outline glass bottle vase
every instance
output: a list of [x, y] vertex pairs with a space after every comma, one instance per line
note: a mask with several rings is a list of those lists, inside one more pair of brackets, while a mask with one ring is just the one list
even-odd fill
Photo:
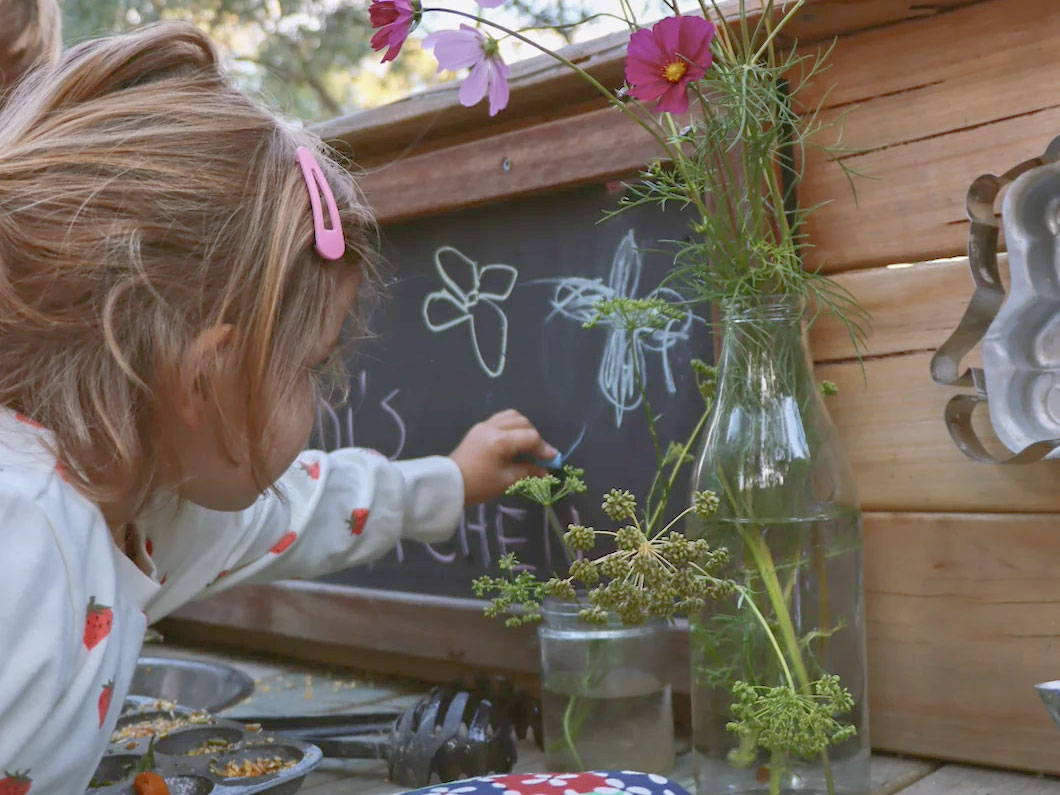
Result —
[[616, 619], [609, 625], [588, 624], [577, 616], [586, 603], [546, 600], [541, 608], [543, 621], [538, 630], [542, 664], [541, 677], [543, 737], [546, 755], [546, 769], [559, 772], [572, 771], [628, 769], [664, 775], [670, 772], [674, 762], [674, 732], [665, 622], [655, 621], [639, 626], [624, 626]]
[[689, 534], [728, 549], [731, 557], [728, 575], [738, 586], [733, 596], [714, 603], [690, 621], [690, 638], [694, 764], [698, 795], [757, 793], [773, 795], [869, 795], [869, 752], [861, 522], [853, 477], [815, 379], [807, 347], [802, 302], [788, 296], [765, 296], [723, 308], [723, 336], [715, 403], [693, 471], [693, 489], [714, 491], [721, 502], [714, 517], [689, 523]]

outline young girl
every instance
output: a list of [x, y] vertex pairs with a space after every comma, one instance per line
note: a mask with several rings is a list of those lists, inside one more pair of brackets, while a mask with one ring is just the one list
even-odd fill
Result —
[[370, 217], [348, 176], [313, 135], [283, 123], [226, 83], [210, 40], [188, 24], [168, 24], [79, 45], [19, 82], [0, 113], [0, 768], [1, 792], [83, 793], [116, 723], [147, 625], [190, 600], [240, 584], [296, 576], [312, 577], [380, 557], [402, 538], [438, 543], [451, 535], [464, 505], [493, 497], [532, 469], [515, 456], [555, 456], [527, 419], [510, 410], [473, 427], [452, 454], [394, 463], [367, 450], [304, 451], [314, 413], [317, 380], [379, 283], [368, 240]]

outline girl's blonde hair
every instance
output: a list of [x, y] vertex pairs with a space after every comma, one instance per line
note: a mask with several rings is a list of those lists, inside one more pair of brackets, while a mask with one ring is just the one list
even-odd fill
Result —
[[[0, 115], [0, 403], [28, 415], [54, 432], [59, 457], [80, 489], [95, 500], [146, 499], [158, 484], [158, 413], [165, 405], [155, 377], [176, 367], [198, 333], [226, 322], [236, 329], [232, 349], [245, 395], [245, 424], [254, 476], [264, 489], [270, 422], [286, 392], [306, 377], [305, 364], [320, 337], [341, 280], [360, 272], [362, 296], [377, 282], [368, 234], [372, 221], [351, 176], [331, 159], [316, 136], [285, 124], [227, 83], [210, 39], [190, 24], [164, 23], [127, 34], [86, 42], [64, 53], [54, 67], [36, 70], [18, 85]], [[300, 144], [315, 152], [338, 202], [347, 248], [343, 259], [327, 263], [313, 251], [314, 232], [307, 189], [294, 152]], [[195, 378], [209, 394], [220, 360], [202, 361]], [[244, 437], [233, 432], [225, 441], [229, 450]]]
[[54, 0], [0, 0], [0, 97], [10, 89], [22, 75], [35, 65], [52, 63], [59, 58], [61, 47], [61, 24], [59, 8]]

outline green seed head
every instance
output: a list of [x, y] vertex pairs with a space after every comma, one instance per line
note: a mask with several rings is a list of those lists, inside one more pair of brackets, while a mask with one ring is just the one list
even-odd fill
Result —
[[613, 521], [621, 521], [633, 519], [636, 511], [636, 501], [632, 493], [626, 490], [613, 489], [603, 498], [602, 509]]
[[669, 533], [663, 541], [661, 548], [662, 555], [674, 565], [685, 563], [692, 559], [692, 546], [685, 536], [680, 533], [674, 531]]
[[576, 524], [570, 524], [564, 536], [564, 543], [573, 551], [579, 551], [583, 552], [590, 551], [593, 547], [595, 543], [595, 533], [592, 528]]
[[706, 519], [713, 516], [717, 510], [720, 503], [716, 494], [712, 490], [692, 492], [693, 511], [700, 517]]
[[545, 592], [550, 596], [557, 599], [570, 600], [574, 600], [576, 597], [575, 589], [569, 580], [553, 578], [545, 583]]
[[593, 606], [585, 608], [579, 612], [579, 617], [584, 621], [591, 624], [606, 625], [609, 621], [607, 612], [599, 606]]
[[647, 540], [643, 533], [638, 528], [631, 526], [627, 526], [617, 530], [615, 542], [618, 549], [626, 551], [637, 551]]
[[593, 561], [583, 558], [573, 561], [570, 567], [570, 576], [575, 579], [579, 580], [587, 585], [592, 585], [599, 581], [600, 577], [600, 573], [598, 568]]
[[628, 574], [630, 570], [630, 564], [628, 556], [619, 554], [611, 554], [602, 559], [599, 564], [601, 573], [609, 578], [614, 579], [621, 578]]

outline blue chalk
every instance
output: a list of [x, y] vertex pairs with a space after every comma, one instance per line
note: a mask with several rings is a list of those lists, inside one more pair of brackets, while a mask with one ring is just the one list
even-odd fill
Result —
[[547, 460], [528, 455], [521, 454], [516, 456], [516, 460], [522, 463], [528, 463], [546, 469], [561, 469], [565, 461], [565, 457], [562, 453], [558, 453], [555, 457]]
[[526, 454], [521, 454], [516, 456], [516, 460], [523, 463], [528, 463], [546, 469], [557, 470], [562, 468], [572, 454], [582, 441], [585, 435], [587, 426], [583, 425], [579, 434], [566, 453], [559, 453], [551, 459], [542, 459]]

